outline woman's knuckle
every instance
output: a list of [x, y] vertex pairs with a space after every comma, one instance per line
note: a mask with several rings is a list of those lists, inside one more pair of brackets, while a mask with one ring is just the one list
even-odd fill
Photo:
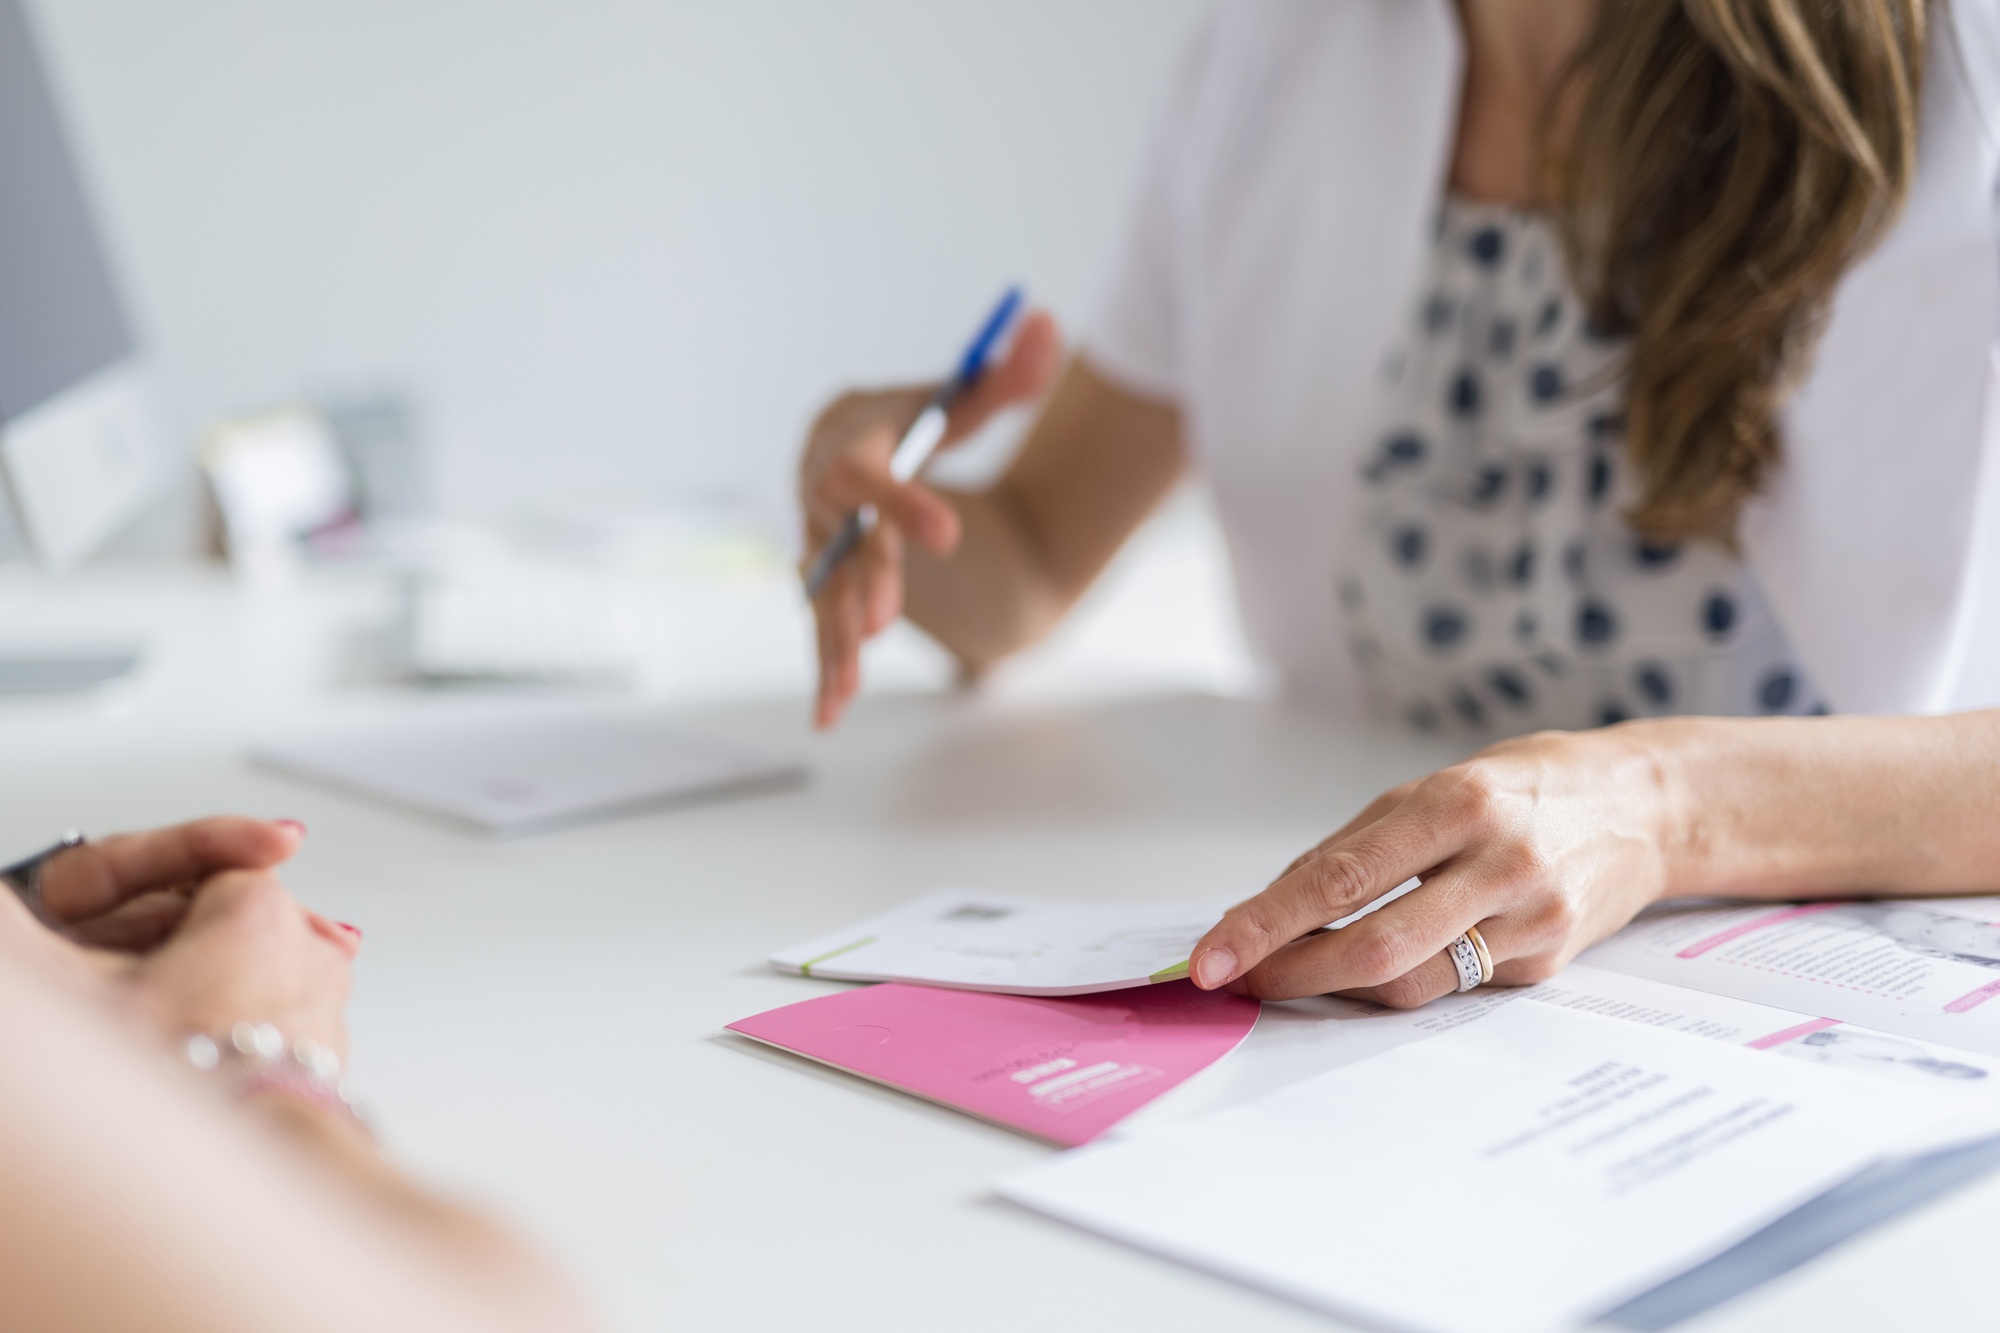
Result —
[[1353, 944], [1351, 962], [1356, 974], [1355, 984], [1366, 986], [1379, 986], [1389, 983], [1407, 970], [1406, 943], [1400, 932], [1379, 928], [1356, 939]]
[[1376, 986], [1374, 992], [1378, 1002], [1395, 1009], [1411, 1009], [1419, 1007], [1434, 998], [1420, 979], [1412, 974], [1405, 974]]
[[1350, 852], [1334, 852], [1319, 856], [1312, 864], [1312, 872], [1307, 881], [1312, 903], [1318, 914], [1331, 920], [1345, 915], [1364, 900], [1369, 891], [1371, 879], [1367, 865], [1360, 857]]
[[1566, 896], [1558, 894], [1551, 897], [1543, 906], [1539, 914], [1538, 926], [1541, 934], [1552, 941], [1566, 941], [1580, 929], [1582, 924], [1582, 914], [1578, 905]]
[[1227, 914], [1227, 918], [1233, 918], [1235, 939], [1257, 956], [1267, 955], [1290, 940], [1290, 936], [1269, 915], [1268, 904], [1253, 901], [1250, 905]]
[[1523, 839], [1509, 843], [1497, 853], [1501, 874], [1508, 882], [1516, 884], [1531, 884], [1545, 882], [1551, 870], [1551, 861], [1546, 852], [1533, 840]]
[[1544, 955], [1515, 960], [1509, 967], [1509, 984], [1522, 985], [1536, 985], [1551, 979], [1561, 970], [1559, 962], [1553, 957]]
[[1444, 804], [1450, 818], [1477, 836], [1493, 826], [1498, 796], [1498, 785], [1487, 769], [1475, 761], [1449, 773], [1449, 792]]

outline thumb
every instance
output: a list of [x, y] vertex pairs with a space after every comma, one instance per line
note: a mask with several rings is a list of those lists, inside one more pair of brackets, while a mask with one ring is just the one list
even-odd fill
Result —
[[1045, 310], [1033, 310], [1024, 316], [1003, 357], [989, 368], [973, 388], [952, 407], [945, 443], [954, 443], [975, 433], [995, 414], [1007, 408], [1033, 402], [1046, 393], [1060, 372], [1065, 351], [1063, 337], [1054, 318]]

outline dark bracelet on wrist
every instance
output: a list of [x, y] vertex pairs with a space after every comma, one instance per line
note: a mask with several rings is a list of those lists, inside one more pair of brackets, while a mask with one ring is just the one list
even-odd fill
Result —
[[47, 862], [61, 853], [84, 843], [87, 839], [79, 830], [71, 829], [55, 844], [35, 854], [0, 869], [0, 881], [12, 889], [38, 920], [43, 919], [41, 887], [42, 873]]

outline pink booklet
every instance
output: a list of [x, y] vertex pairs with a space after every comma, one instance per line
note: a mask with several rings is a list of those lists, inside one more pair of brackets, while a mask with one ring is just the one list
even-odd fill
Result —
[[1085, 1143], [1229, 1053], [1248, 1035], [1260, 1011], [1257, 1001], [1220, 992], [1202, 992], [1186, 981], [1129, 990], [1063, 998], [1014, 996], [885, 983], [819, 997], [729, 1024], [728, 1029], [1066, 1147]]

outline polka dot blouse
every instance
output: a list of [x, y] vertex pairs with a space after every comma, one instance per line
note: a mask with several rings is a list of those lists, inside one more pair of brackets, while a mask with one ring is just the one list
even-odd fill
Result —
[[1607, 724], [1645, 715], [1824, 712], [1741, 562], [1713, 543], [1659, 545], [1639, 537], [1620, 517], [1637, 495], [1623, 452], [1620, 372], [1624, 340], [1594, 334], [1570, 288], [1553, 227], [1540, 215], [1452, 198], [1445, 203], [1420, 304], [1403, 347], [1392, 359], [1360, 465], [1362, 484], [1336, 584], [1352, 649], [1378, 707], [1424, 730], [1455, 729], [1497, 735]]

